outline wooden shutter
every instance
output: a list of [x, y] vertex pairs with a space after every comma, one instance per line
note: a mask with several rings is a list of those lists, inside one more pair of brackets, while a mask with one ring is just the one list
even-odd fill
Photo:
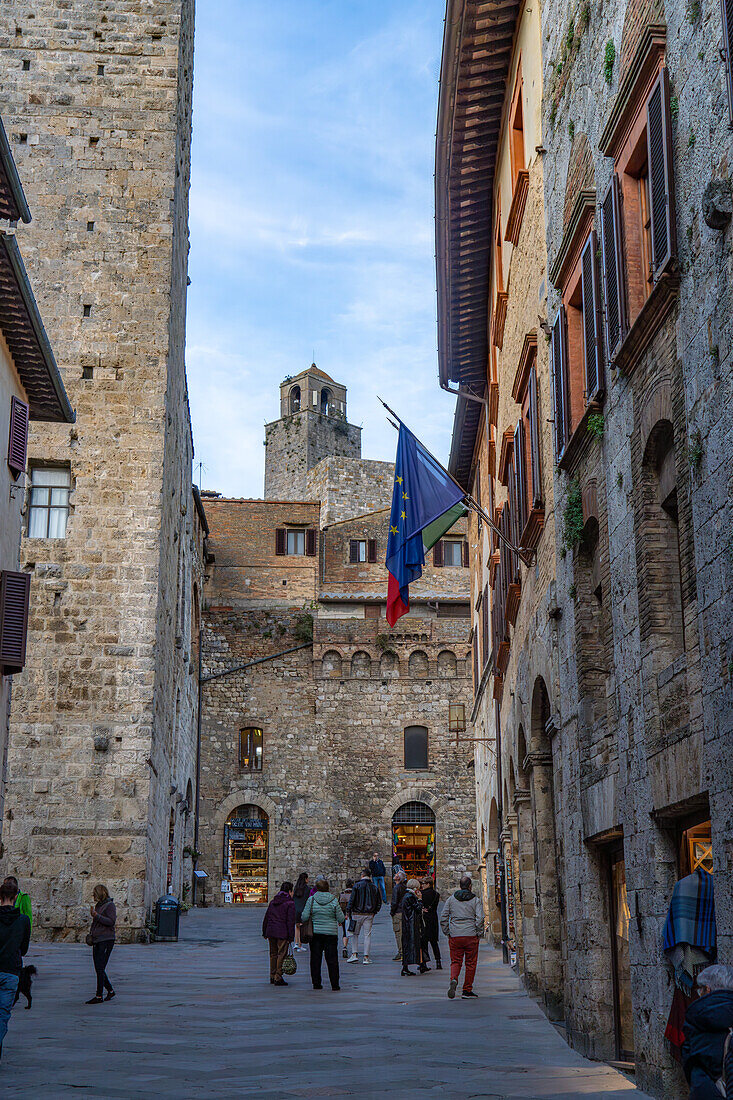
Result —
[[276, 537], [276, 546], [275, 551], [276, 555], [286, 555], [286, 529], [282, 528], [278, 528], [275, 533]]
[[525, 435], [523, 419], [519, 419], [515, 430], [514, 443], [514, 461], [515, 493], [517, 512], [517, 527], [518, 535], [517, 546], [521, 545], [521, 537], [528, 519]]
[[306, 531], [306, 556], [316, 556], [316, 531], [312, 528], [308, 528]]
[[358, 563], [358, 540], [353, 540], [353, 538], [350, 542], [350, 546], [349, 559], [350, 563]]
[[597, 246], [597, 236], [593, 229], [584, 247], [581, 260], [582, 296], [585, 380], [585, 404], [600, 400], [604, 389], [600, 303], [596, 258]]
[[25, 664], [28, 622], [30, 586], [30, 574], [2, 571], [0, 575], [0, 667], [5, 675], [10, 675], [20, 672]]
[[474, 628], [472, 641], [473, 651], [473, 662], [474, 684], [474, 694], [478, 690], [479, 678], [478, 645], [477, 631]]
[[8, 464], [15, 479], [25, 470], [27, 458], [27, 451], [29, 412], [28, 405], [13, 395], [11, 399], [10, 412], [10, 421], [8, 451]]
[[369, 563], [376, 563], [377, 559], [377, 539], [368, 539], [367, 544], [367, 559]]
[[489, 627], [489, 592], [488, 585], [486, 585], [483, 592], [482, 611], [482, 668], [488, 662], [490, 651], [489, 638], [490, 640]]
[[723, 36], [723, 48], [726, 65], [726, 75], [728, 91], [730, 120], [733, 124], [733, 4], [733, 0], [721, 0], [721, 5]]
[[444, 563], [443, 558], [443, 544], [441, 539], [433, 546], [433, 565], [436, 567], [442, 567]]
[[558, 462], [563, 455], [569, 436], [569, 409], [567, 377], [567, 338], [565, 308], [561, 305], [552, 330], [551, 349], [553, 384], [556, 454]]
[[613, 360], [626, 333], [625, 291], [618, 177], [615, 172], [601, 205], [602, 255], [606, 321], [606, 347], [607, 359], [609, 363]]
[[466, 539], [462, 544], [462, 560], [464, 568], [468, 568], [470, 563], [469, 554], [469, 547], [468, 542]]
[[532, 476], [532, 508], [542, 508], [542, 485], [538, 398], [536, 370], [534, 366], [530, 370], [529, 385], [529, 407], [530, 441]]
[[663, 67], [649, 97], [647, 111], [647, 136], [653, 272], [655, 283], [676, 253], [676, 232], [673, 196], [673, 178], [671, 124], [669, 101], [669, 82], [667, 69]]

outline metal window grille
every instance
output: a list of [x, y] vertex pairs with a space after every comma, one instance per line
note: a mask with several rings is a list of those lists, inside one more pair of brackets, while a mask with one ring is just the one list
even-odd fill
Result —
[[405, 804], [398, 809], [393, 818], [393, 824], [435, 824], [435, 816], [429, 805], [419, 802], [412, 801]]

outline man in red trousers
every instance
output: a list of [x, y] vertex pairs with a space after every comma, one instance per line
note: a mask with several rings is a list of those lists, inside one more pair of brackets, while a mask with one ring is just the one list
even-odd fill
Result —
[[465, 973], [462, 997], [466, 999], [474, 998], [478, 995], [473, 992], [473, 984], [477, 963], [480, 938], [484, 930], [484, 913], [481, 901], [472, 891], [472, 879], [467, 875], [460, 878], [460, 889], [449, 897], [443, 909], [440, 920], [442, 930], [449, 940], [451, 967], [451, 979], [447, 996], [451, 999], [455, 997], [459, 976], [465, 959]]

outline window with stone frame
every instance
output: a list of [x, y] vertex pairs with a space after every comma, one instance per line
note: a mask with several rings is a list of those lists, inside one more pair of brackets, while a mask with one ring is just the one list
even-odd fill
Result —
[[69, 466], [34, 466], [31, 471], [31, 479], [28, 520], [28, 537], [62, 539], [66, 537], [69, 512], [69, 500], [71, 488], [71, 475]]
[[565, 267], [560, 286], [562, 301], [553, 325], [550, 345], [555, 434], [556, 459], [561, 465], [571, 439], [581, 427], [585, 429], [589, 414], [601, 407], [605, 387], [602, 344], [600, 283], [598, 269], [598, 244], [595, 230], [590, 228], [585, 237], [572, 248], [573, 258]]
[[512, 194], [512, 198], [507, 220], [505, 239], [516, 245], [519, 238], [519, 233], [528, 195], [529, 175], [526, 165], [522, 69], [521, 71], [521, 56], [518, 63], [513, 94], [510, 107], [508, 132]]
[[620, 89], [611, 118], [601, 139], [601, 150], [614, 161], [613, 175], [600, 205], [606, 355], [609, 361], [629, 371], [670, 311], [679, 282], [677, 251], [669, 78], [664, 59], [664, 39], [655, 38], [647, 27], [637, 50], [637, 59]]
[[429, 766], [428, 739], [428, 731], [426, 727], [417, 725], [405, 727], [403, 736], [404, 750], [404, 767], [408, 770], [427, 770]]
[[539, 541], [544, 524], [544, 507], [542, 482], [541, 433], [536, 363], [537, 353], [537, 333], [529, 333], [525, 339], [513, 388], [513, 398], [520, 406], [520, 415], [515, 430], [513, 444], [515, 491], [519, 520], [519, 547], [534, 548]]
[[257, 726], [240, 729], [239, 736], [239, 764], [240, 770], [249, 771], [261, 771], [263, 767], [263, 730]]

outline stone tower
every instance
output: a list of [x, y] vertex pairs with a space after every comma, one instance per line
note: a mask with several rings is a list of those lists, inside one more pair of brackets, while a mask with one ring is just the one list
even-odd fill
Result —
[[13, 685], [3, 836], [3, 870], [15, 872], [34, 897], [34, 934], [49, 938], [83, 933], [94, 883], [105, 882], [117, 902], [121, 939], [141, 936], [153, 899], [181, 882], [183, 844], [191, 844], [195, 682], [191, 623], [198, 598], [192, 570], [196, 554], [197, 518], [191, 492], [192, 448], [184, 360], [188, 241], [188, 201], [193, 63], [193, 0], [156, 0], [155, 4], [94, 0], [10, 0], [0, 6], [3, 71], [0, 104], [34, 220], [23, 232], [24, 254], [77, 420], [75, 425], [34, 424], [29, 449], [29, 465], [67, 471], [72, 495], [63, 538], [24, 537], [23, 566], [32, 574], [29, 664]]
[[346, 388], [337, 383], [313, 363], [310, 368], [282, 382], [280, 388], [281, 407], [279, 420], [266, 425], [265, 432], [266, 457], [265, 464], [265, 500], [301, 500], [306, 498], [306, 475], [323, 459], [332, 455], [357, 459], [361, 458], [361, 428], [347, 422]]

